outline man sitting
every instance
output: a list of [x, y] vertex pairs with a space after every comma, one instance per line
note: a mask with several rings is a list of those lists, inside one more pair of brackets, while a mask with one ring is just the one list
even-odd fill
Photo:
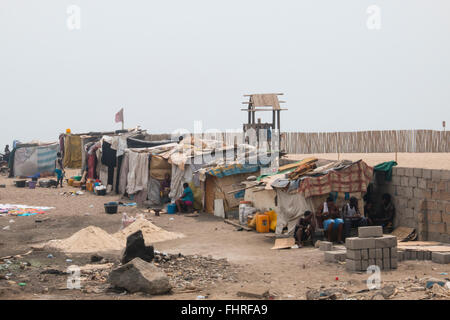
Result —
[[194, 198], [193, 193], [188, 183], [184, 183], [183, 185], [184, 191], [181, 197], [176, 200], [175, 202], [177, 206], [178, 212], [181, 212], [179, 213], [185, 212], [188, 208], [192, 208], [193, 206]]
[[344, 205], [343, 209], [342, 209], [344, 221], [344, 233], [345, 237], [349, 237], [351, 229], [355, 227], [367, 226], [368, 222], [366, 218], [362, 216], [359, 210], [358, 205], [358, 201], [355, 197], [351, 197], [348, 204]]
[[298, 248], [301, 248], [304, 244], [304, 242], [310, 239], [311, 239], [312, 233], [314, 232], [314, 228], [312, 219], [313, 215], [311, 211], [305, 211], [304, 216], [305, 217], [301, 217], [295, 227], [294, 236], [295, 242]]
[[340, 217], [339, 210], [335, 204], [332, 197], [330, 195], [325, 202], [318, 208], [317, 213], [317, 218], [323, 221], [323, 227], [327, 234], [328, 241], [332, 243], [332, 232], [337, 230], [337, 241], [339, 244], [343, 244], [342, 238], [344, 221]]
[[393, 222], [395, 214], [395, 207], [391, 200], [391, 198], [390, 194], [386, 193], [382, 195], [382, 199], [383, 203], [382, 203], [381, 207], [376, 214], [370, 217], [369, 218], [369, 223], [372, 225], [378, 225], [383, 227], [384, 228], [390, 228], [393, 226]]

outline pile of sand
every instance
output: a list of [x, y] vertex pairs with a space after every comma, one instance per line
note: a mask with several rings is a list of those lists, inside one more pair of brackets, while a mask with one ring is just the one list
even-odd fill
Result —
[[182, 238], [185, 236], [179, 233], [175, 233], [167, 231], [153, 224], [149, 221], [145, 219], [137, 219], [137, 220], [122, 230], [114, 234], [114, 236], [122, 241], [124, 246], [126, 245], [126, 240], [128, 236], [141, 229], [145, 240], [146, 245], [151, 245], [154, 243], [171, 240]]
[[102, 229], [94, 226], [90, 226], [77, 232], [67, 239], [59, 240], [52, 240], [47, 243], [47, 246], [66, 252], [75, 253], [92, 253], [104, 251], [109, 251], [120, 250], [123, 248], [122, 241], [111, 235]]
[[137, 219], [137, 220], [122, 230], [112, 235], [100, 228], [94, 226], [90, 226], [77, 232], [67, 239], [57, 240], [51, 240], [44, 245], [67, 253], [92, 253], [108, 251], [116, 251], [124, 249], [126, 245], [126, 240], [129, 235], [139, 230], [142, 230], [146, 245], [150, 245], [154, 243], [159, 242], [176, 239], [184, 237], [183, 234], [169, 232], [156, 226], [146, 219]]

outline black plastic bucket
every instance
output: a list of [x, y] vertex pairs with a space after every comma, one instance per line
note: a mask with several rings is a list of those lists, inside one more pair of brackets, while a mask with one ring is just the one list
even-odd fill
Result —
[[15, 180], [16, 187], [23, 188], [26, 186], [26, 180], [17, 180], [16, 182]]
[[104, 203], [105, 212], [109, 214], [114, 214], [118, 212], [118, 204], [116, 203], [112, 204], [114, 203], [106, 203], [105, 205]]

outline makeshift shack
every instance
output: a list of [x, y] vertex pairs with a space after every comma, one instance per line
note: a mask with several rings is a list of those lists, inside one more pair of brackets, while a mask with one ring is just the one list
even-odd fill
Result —
[[58, 143], [46, 143], [35, 141], [28, 143], [20, 143], [16, 144], [10, 155], [9, 161], [10, 177], [18, 177], [47, 176], [54, 175], [57, 153], [59, 151], [59, 147]]

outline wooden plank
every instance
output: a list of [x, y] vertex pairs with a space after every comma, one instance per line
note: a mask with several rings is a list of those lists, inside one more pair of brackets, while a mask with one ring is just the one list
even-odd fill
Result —
[[295, 239], [292, 237], [288, 237], [290, 238], [279, 238], [275, 240], [275, 244], [274, 245], [271, 249], [273, 250], [288, 249], [295, 245]]
[[242, 228], [247, 231], [252, 231], [252, 229], [248, 227], [244, 226], [241, 225], [230, 220], [226, 219], [224, 219], [224, 222], [228, 224], [232, 225], [236, 227]]

